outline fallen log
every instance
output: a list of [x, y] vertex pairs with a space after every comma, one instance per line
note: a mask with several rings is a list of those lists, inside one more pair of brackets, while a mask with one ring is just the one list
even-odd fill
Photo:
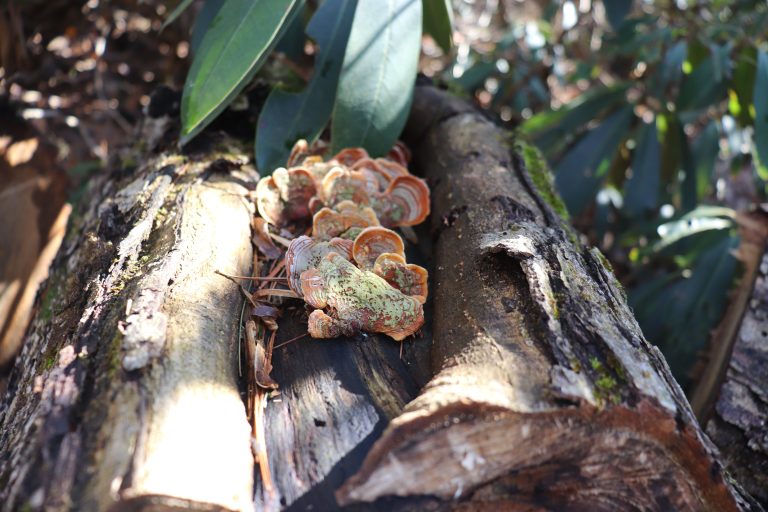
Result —
[[583, 248], [558, 214], [563, 211], [536, 150], [519, 144], [516, 150], [508, 136], [467, 104], [433, 88], [421, 85], [417, 90], [406, 138], [414, 151], [416, 166], [431, 183], [433, 192], [432, 224], [435, 234], [435, 307], [432, 364], [437, 373], [418, 396], [389, 426], [370, 451], [360, 471], [336, 493], [340, 503], [371, 502], [384, 496], [436, 496], [444, 500], [464, 500], [476, 505], [563, 510], [758, 510], [759, 506], [739, 488], [725, 472], [712, 443], [702, 431], [659, 351], [645, 341], [610, 267], [598, 251]]
[[[768, 438], [765, 433], [768, 421], [768, 314], [768, 255], [766, 251], [767, 225], [764, 211], [740, 216], [742, 238], [738, 253], [745, 266], [741, 284], [722, 323], [713, 334], [713, 347], [706, 373], [710, 377], [694, 391], [692, 403], [714, 444], [720, 449], [724, 466], [763, 507], [768, 506]], [[724, 371], [715, 371], [713, 366]]]
[[238, 322], [242, 301], [238, 287], [215, 273], [248, 274], [252, 264], [250, 225], [253, 209], [245, 199], [246, 183], [256, 177], [243, 147], [224, 137], [206, 137], [196, 152], [153, 151], [158, 137], [169, 132], [168, 116], [147, 120], [140, 142], [147, 149], [125, 155], [122, 162], [95, 179], [76, 212], [36, 307], [36, 314], [14, 368], [0, 411], [0, 508], [4, 510], [252, 510], [253, 465], [248, 424], [238, 386], [237, 365]]

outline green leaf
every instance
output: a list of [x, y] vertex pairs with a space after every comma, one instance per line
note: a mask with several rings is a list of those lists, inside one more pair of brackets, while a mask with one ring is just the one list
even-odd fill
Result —
[[190, 42], [191, 52], [194, 56], [199, 48], [205, 34], [226, 0], [206, 0], [203, 5], [196, 18], [191, 33]]
[[728, 292], [736, 275], [738, 263], [731, 253], [739, 244], [739, 237], [731, 236], [723, 239], [718, 245], [712, 246], [700, 256], [688, 278], [678, 280], [674, 289], [665, 292], [669, 295], [663, 335], [661, 339], [653, 340], [663, 352], [673, 374], [683, 387], [690, 385], [690, 370], [696, 362], [698, 352], [706, 346], [710, 331], [719, 323], [725, 311], [728, 299]]
[[[275, 47], [275, 51], [283, 53], [289, 58], [295, 61], [299, 61], [304, 55], [304, 50], [306, 42], [305, 32], [306, 24], [305, 14], [300, 11], [286, 27], [278, 43]], [[306, 12], [307, 8], [302, 9]]]
[[670, 84], [678, 82], [683, 75], [682, 66], [687, 56], [688, 50], [687, 42], [684, 40], [677, 43], [667, 50], [661, 65], [660, 72], [658, 76], [658, 94], [661, 95], [666, 87]]
[[307, 34], [318, 43], [319, 49], [312, 78], [304, 90], [299, 93], [289, 93], [275, 88], [269, 96], [259, 116], [256, 134], [256, 155], [258, 170], [269, 171], [285, 163], [292, 147], [296, 140], [303, 138], [312, 143], [319, 135], [330, 119], [335, 98], [342, 61], [357, 3], [357, 0], [326, 0], [314, 15], [307, 28]]
[[726, 76], [730, 74], [731, 63], [729, 55], [726, 51], [728, 44], [723, 47], [720, 47], [711, 55], [697, 66], [690, 75], [686, 76], [681, 87], [677, 101], [677, 110], [681, 112], [680, 117], [684, 123], [695, 121], [700, 111], [725, 99], [727, 90]]
[[170, 13], [161, 26], [161, 31], [165, 28], [178, 18], [193, 2], [193, 0], [181, 0], [171, 13]]
[[750, 106], [753, 104], [753, 94], [756, 76], [757, 51], [756, 48], [750, 46], [742, 49], [737, 59], [732, 82], [732, 88], [736, 95], [738, 103], [738, 119], [742, 126], [752, 125], [753, 123]]
[[182, 123], [181, 144], [185, 144], [195, 136], [223, 110], [251, 80], [280, 38], [282, 31], [298, 12], [304, 0], [226, 0], [203, 37], [198, 53], [194, 57], [184, 88], [181, 110]]
[[452, 37], [453, 29], [453, 16], [451, 2], [450, 0], [422, 0], [423, 12], [423, 32], [432, 36], [435, 41], [443, 50], [446, 54], [450, 51], [453, 45]]
[[660, 184], [661, 150], [657, 133], [656, 120], [642, 127], [640, 131], [639, 141], [634, 153], [631, 167], [633, 176], [625, 182], [625, 189], [624, 208], [630, 215], [635, 217], [646, 213], [656, 208], [658, 204], [658, 196]]
[[613, 28], [617, 29], [622, 23], [631, 10], [633, 4], [633, 0], [605, 0], [603, 2], [608, 20]]
[[361, 1], [356, 10], [347, 46], [332, 118], [332, 145], [335, 151], [347, 147], [363, 146], [374, 156], [384, 155], [396, 141], [404, 126], [410, 109], [420, 50], [422, 18], [421, 2], [414, 0]]
[[768, 54], [764, 49], [758, 52], [757, 68], [753, 96], [755, 114], [754, 137], [754, 142], [756, 151], [758, 158], [758, 173], [763, 180], [768, 180]]
[[561, 160], [556, 167], [556, 181], [557, 187], [570, 213], [575, 216], [582, 212], [594, 198], [603, 182], [607, 168], [620, 143], [625, 137], [628, 128], [633, 116], [633, 107], [628, 105], [610, 116], [597, 127], [585, 134]]
[[696, 186], [696, 192], [699, 200], [707, 196], [712, 188], [714, 180], [714, 169], [720, 150], [719, 141], [720, 137], [720, 133], [717, 121], [712, 119], [692, 144], [692, 153], [695, 172], [694, 174]]

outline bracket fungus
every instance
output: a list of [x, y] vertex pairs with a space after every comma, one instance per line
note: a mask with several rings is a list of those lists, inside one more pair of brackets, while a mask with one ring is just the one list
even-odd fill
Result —
[[310, 215], [309, 203], [316, 193], [316, 187], [313, 175], [307, 170], [303, 168], [294, 168], [290, 169], [278, 168], [271, 176], [263, 178], [258, 182], [256, 190], [257, 208], [262, 217], [272, 224], [279, 226], [284, 226], [290, 222], [305, 218]]
[[403, 238], [389, 228], [413, 226], [425, 220], [430, 210], [430, 192], [425, 181], [410, 174], [407, 169], [411, 152], [400, 142], [383, 158], [372, 159], [363, 148], [346, 148], [325, 162], [319, 154], [321, 150], [301, 140], [294, 147], [287, 162], [288, 168], [279, 168], [259, 181], [256, 190], [256, 200], [259, 213], [269, 224], [299, 235], [311, 219], [311, 236], [298, 236], [289, 243], [284, 260], [289, 288], [315, 309], [309, 316], [308, 330], [311, 337], [324, 338], [354, 334], [363, 331], [386, 334], [396, 340], [401, 340], [417, 331], [424, 322], [423, 306], [427, 296], [427, 272], [423, 267], [406, 263]]
[[301, 296], [302, 292], [300, 281], [301, 274], [307, 270], [316, 267], [327, 254], [335, 253], [348, 260], [352, 257], [352, 241], [338, 238], [334, 238], [329, 241], [319, 241], [307, 236], [301, 236], [292, 240], [286, 252], [285, 263], [289, 288]]
[[328, 240], [335, 237], [339, 237], [353, 240], [363, 229], [372, 226], [378, 226], [379, 222], [375, 212], [371, 207], [359, 205], [351, 201], [343, 201], [332, 208], [325, 207], [314, 214], [312, 234], [315, 239]]
[[311, 337], [324, 338], [355, 334], [360, 331], [385, 334], [399, 341], [414, 333], [423, 325], [424, 319], [422, 304], [416, 299], [406, 295], [392, 286], [381, 277], [369, 271], [361, 270], [338, 254], [332, 252], [323, 258], [317, 267], [304, 271], [301, 276], [301, 286], [303, 295], [306, 302], [317, 309], [310, 314], [308, 328]]

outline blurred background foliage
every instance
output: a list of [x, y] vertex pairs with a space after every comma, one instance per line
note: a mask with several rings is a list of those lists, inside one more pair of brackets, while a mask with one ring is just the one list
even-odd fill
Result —
[[[739, 242], [737, 213], [765, 201], [768, 167], [768, 2], [747, 0], [676, 1], [586, 0], [520, 2], [456, 1], [456, 54], [448, 66], [426, 64], [423, 68], [457, 92], [473, 97], [478, 104], [540, 148], [555, 173], [555, 182], [577, 228], [607, 255], [628, 290], [629, 300], [647, 338], [662, 349], [681, 385], [689, 386], [697, 358], [705, 350], [710, 333], [722, 317], [740, 268], [734, 254]], [[429, 61], [430, 46], [424, 49]]]

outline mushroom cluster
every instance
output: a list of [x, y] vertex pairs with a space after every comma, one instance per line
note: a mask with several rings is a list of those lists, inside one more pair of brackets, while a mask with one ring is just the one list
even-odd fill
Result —
[[314, 338], [328, 338], [361, 332], [383, 333], [399, 341], [416, 332], [424, 322], [423, 305], [427, 297], [427, 270], [406, 262], [403, 240], [393, 228], [417, 225], [429, 215], [429, 189], [423, 180], [410, 174], [406, 168], [410, 157], [406, 147], [399, 142], [385, 158], [371, 158], [362, 147], [345, 149], [326, 162], [312, 152], [305, 141], [299, 141], [293, 149], [286, 168], [280, 168], [258, 182], [256, 193], [258, 212], [271, 224], [279, 228], [311, 222], [311, 236], [303, 235], [292, 239], [284, 256], [289, 288], [314, 309], [309, 317], [308, 332]]

